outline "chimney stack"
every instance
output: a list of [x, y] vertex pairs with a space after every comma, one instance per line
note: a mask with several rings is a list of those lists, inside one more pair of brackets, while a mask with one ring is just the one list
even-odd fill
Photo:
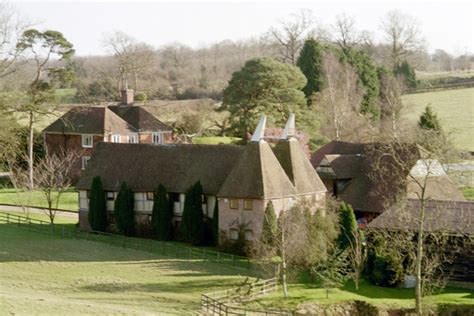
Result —
[[126, 88], [121, 90], [121, 105], [129, 105], [133, 104], [134, 100], [134, 91], [135, 90]]

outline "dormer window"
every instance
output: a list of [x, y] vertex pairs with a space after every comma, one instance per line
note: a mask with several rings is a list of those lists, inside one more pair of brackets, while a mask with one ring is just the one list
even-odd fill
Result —
[[113, 134], [112, 137], [112, 142], [115, 143], [119, 143], [121, 142], [121, 138], [119, 134]]
[[152, 138], [153, 144], [163, 144], [163, 133], [157, 132], [156, 132], [152, 134]]
[[131, 143], [138, 143], [138, 134], [136, 133], [131, 133], [133, 134], [129, 134], [128, 137], [128, 142]]
[[91, 135], [87, 135], [81, 135], [82, 141], [82, 147], [87, 148], [92, 148], [93, 146], [93, 136]]

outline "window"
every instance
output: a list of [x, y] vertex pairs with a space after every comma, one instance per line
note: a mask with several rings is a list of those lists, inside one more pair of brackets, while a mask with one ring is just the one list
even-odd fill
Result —
[[238, 240], [239, 234], [238, 235], [238, 230], [236, 229], [230, 229], [230, 239], [233, 240]]
[[121, 142], [121, 138], [119, 134], [113, 134], [112, 137], [112, 142], [115, 143], [119, 143]]
[[252, 210], [253, 208], [253, 200], [249, 200], [247, 199], [245, 200], [244, 201], [244, 210]]
[[139, 140], [138, 135], [137, 133], [132, 133], [134, 134], [129, 134], [128, 137], [128, 142], [131, 143], [136, 143], [140, 142], [137, 140]]
[[154, 193], [152, 192], [146, 192], [147, 201], [148, 200], [154, 200]]
[[230, 199], [229, 202], [229, 207], [232, 209], [238, 209], [238, 199]]
[[88, 156], [83, 156], [82, 159], [82, 170], [85, 170], [90, 159], [90, 157]]
[[152, 136], [152, 140], [154, 144], [163, 144], [163, 133], [153, 133]]
[[93, 136], [91, 135], [81, 135], [82, 141], [82, 147], [87, 148], [92, 148], [93, 146]]
[[245, 240], [248, 241], [252, 241], [253, 239], [253, 231], [251, 230], [245, 230]]
[[112, 201], [114, 200], [114, 192], [106, 192], [106, 196], [107, 200]]

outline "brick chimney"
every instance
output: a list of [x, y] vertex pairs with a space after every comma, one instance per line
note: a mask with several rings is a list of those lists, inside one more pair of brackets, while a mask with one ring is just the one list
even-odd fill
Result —
[[125, 88], [121, 90], [121, 105], [129, 105], [133, 104], [134, 100], [134, 90], [132, 89]]

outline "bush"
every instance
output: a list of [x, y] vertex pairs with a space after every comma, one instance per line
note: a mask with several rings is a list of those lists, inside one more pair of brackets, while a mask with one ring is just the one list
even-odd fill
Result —
[[135, 233], [134, 203], [134, 197], [132, 192], [124, 181], [121, 186], [115, 202], [114, 208], [114, 212], [118, 231], [123, 234], [127, 236], [133, 236]]
[[105, 193], [103, 189], [101, 178], [97, 175], [93, 180], [90, 192], [88, 220], [92, 229], [96, 231], [106, 231], [107, 225], [107, 217], [106, 204]]
[[147, 100], [147, 96], [146, 93], [137, 93], [134, 97], [134, 101], [141, 102], [145, 102]]
[[391, 249], [389, 249], [384, 240], [379, 238], [373, 240], [368, 252], [367, 267], [366, 272], [368, 280], [373, 284], [379, 286], [392, 287], [396, 287], [403, 281], [404, 273], [403, 265], [401, 260], [395, 251]]
[[181, 226], [181, 234], [185, 241], [190, 243], [194, 245], [204, 245], [206, 242], [205, 238], [204, 217], [202, 209], [202, 202], [203, 190], [201, 185], [199, 181], [187, 190], [185, 200], [184, 210], [183, 210]]
[[172, 240], [172, 223], [173, 211], [170, 203], [167, 197], [166, 189], [162, 184], [154, 191], [154, 201], [152, 213], [152, 226], [154, 234], [158, 239], [163, 240]]

